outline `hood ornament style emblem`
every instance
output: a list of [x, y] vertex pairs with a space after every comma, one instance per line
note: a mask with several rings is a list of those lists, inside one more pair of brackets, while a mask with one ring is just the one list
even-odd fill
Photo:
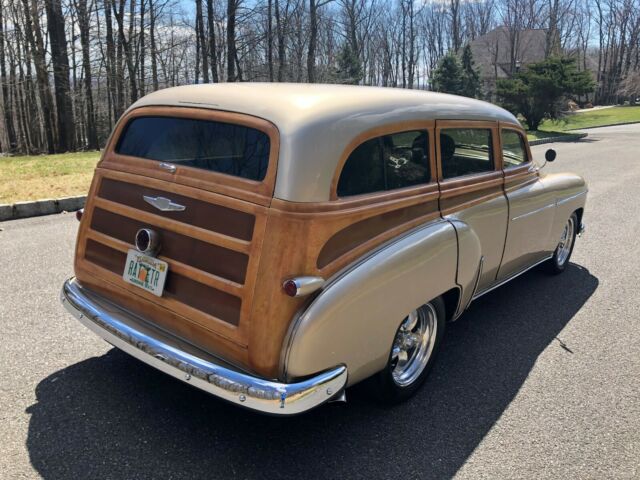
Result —
[[153, 197], [144, 195], [143, 197], [144, 201], [158, 209], [162, 211], [183, 211], [187, 208], [185, 206], [175, 203], [169, 199], [164, 197]]

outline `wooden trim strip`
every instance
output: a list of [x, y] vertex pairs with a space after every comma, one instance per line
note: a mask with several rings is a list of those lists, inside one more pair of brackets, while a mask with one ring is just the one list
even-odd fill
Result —
[[251, 248], [251, 242], [238, 239], [190, 225], [185, 224], [171, 219], [139, 210], [131, 207], [98, 197], [95, 200], [95, 207], [136, 220], [156, 225], [156, 226], [221, 247], [238, 252], [248, 254]]
[[103, 168], [98, 168], [97, 172], [103, 178], [129, 183], [135, 186], [143, 184], [154, 189], [192, 198], [201, 201], [215, 204], [215, 205], [255, 215], [267, 212], [266, 208], [260, 205], [230, 197], [219, 193], [216, 193], [194, 187], [177, 184], [171, 180], [167, 181], [149, 177], [140, 178], [140, 176], [118, 170], [119, 171]]
[[[165, 256], [161, 255], [158, 258], [170, 264], [170, 270], [198, 282], [238, 297], [243, 297], [243, 286], [232, 281], [187, 265]], [[93, 230], [89, 229], [86, 234], [86, 238], [91, 239], [126, 254], [133, 246], [122, 241]]]

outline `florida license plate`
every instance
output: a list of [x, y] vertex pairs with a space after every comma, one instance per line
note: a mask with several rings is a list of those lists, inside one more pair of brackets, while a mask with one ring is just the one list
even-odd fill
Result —
[[124, 281], [141, 288], [157, 296], [162, 296], [168, 270], [168, 264], [165, 262], [156, 258], [145, 255], [131, 248], [128, 252], [125, 266], [123, 276]]

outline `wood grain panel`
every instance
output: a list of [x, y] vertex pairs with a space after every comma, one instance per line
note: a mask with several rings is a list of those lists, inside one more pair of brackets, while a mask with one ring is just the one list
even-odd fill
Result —
[[[151, 225], [160, 236], [162, 243], [162, 254], [166, 257], [194, 267], [217, 276], [228, 279], [239, 284], [244, 284], [249, 257], [244, 254], [206, 243], [196, 239]], [[100, 208], [95, 208], [92, 220], [91, 229], [125, 242], [131, 242], [139, 229], [149, 227], [149, 224], [116, 214]]]
[[[255, 220], [253, 215], [233, 209], [181, 195], [173, 194], [171, 200], [185, 207], [184, 211], [174, 211], [162, 212], [163, 217], [222, 234], [229, 237], [250, 241], [252, 237]], [[108, 178], [102, 181], [98, 195], [102, 198], [153, 214], [159, 214], [158, 210], [144, 200], [144, 196], [159, 197], [167, 197], [167, 192], [161, 190]]]

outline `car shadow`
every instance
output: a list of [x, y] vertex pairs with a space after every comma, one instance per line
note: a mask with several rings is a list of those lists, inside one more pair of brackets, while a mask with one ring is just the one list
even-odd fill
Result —
[[31, 414], [27, 446], [32, 464], [44, 479], [71, 478], [170, 478], [175, 479], [222, 478], [445, 478], [454, 475], [496, 422], [519, 391], [543, 349], [560, 348], [569, 356], [573, 349], [557, 336], [596, 290], [599, 281], [584, 268], [571, 264], [563, 275], [551, 277], [535, 270], [477, 300], [461, 319], [449, 325], [442, 353], [425, 385], [413, 399], [394, 408], [380, 406], [369, 399], [366, 387], [358, 386], [347, 391], [348, 404], [330, 404], [301, 416], [286, 418], [262, 416], [225, 403], [165, 375], [113, 348], [103, 356], [90, 358], [59, 371], [42, 380], [36, 388], [37, 402], [26, 410]]

